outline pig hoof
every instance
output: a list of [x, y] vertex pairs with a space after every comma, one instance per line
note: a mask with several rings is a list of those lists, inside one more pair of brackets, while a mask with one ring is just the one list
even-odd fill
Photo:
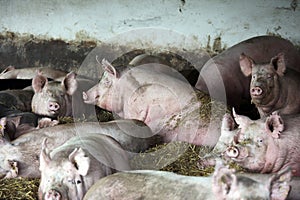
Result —
[[57, 120], [53, 120], [49, 118], [41, 118], [43, 119], [39, 120], [37, 129], [38, 128], [42, 128], [55, 126], [59, 124], [59, 121]]
[[200, 159], [197, 163], [197, 167], [201, 170], [203, 170], [207, 168], [208, 167], [213, 167], [215, 166], [215, 162], [216, 162], [214, 158], [207, 158], [209, 159], [204, 158], [202, 159]]
[[8, 161], [10, 166], [10, 171], [8, 172], [7, 173], [5, 177], [3, 178], [16, 178], [18, 176], [18, 172], [17, 161], [12, 161], [10, 160]]

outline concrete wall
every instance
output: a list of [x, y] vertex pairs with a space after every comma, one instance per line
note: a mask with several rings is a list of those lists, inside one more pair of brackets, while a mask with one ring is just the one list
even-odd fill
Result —
[[221, 37], [222, 45], [230, 46], [250, 37], [271, 33], [278, 34], [285, 38], [289, 39], [295, 44], [300, 44], [300, 36], [299, 32], [300, 22], [300, 8], [295, 0], [215, 0], [211, 1], [203, 0], [89, 0], [85, 1], [79, 0], [54, 0], [50, 1], [30, 0], [0, 0], [0, 32], [9, 31], [48, 38], [62, 39], [66, 41], [71, 40], [94, 39], [98, 41], [138, 45], [146, 46], [174, 46], [178, 48], [191, 50], [206, 46], [210, 36], [212, 45], [213, 39]]

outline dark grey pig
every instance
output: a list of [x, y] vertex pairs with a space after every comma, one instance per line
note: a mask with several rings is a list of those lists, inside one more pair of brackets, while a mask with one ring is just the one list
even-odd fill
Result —
[[[0, 136], [2, 137], [9, 141], [11, 141], [24, 134], [36, 129], [34, 123], [22, 123], [21, 120], [24, 115], [17, 115], [19, 116], [11, 117], [2, 117], [0, 120], [0, 130], [2, 135]], [[30, 115], [33, 113], [21, 113]], [[26, 117], [30, 117], [32, 116], [28, 116]]]
[[235, 121], [240, 127], [232, 132], [235, 136], [235, 137], [232, 143], [228, 147], [223, 157], [230, 159], [246, 169], [255, 172], [266, 173], [277, 172], [282, 169], [290, 167], [294, 176], [300, 176], [300, 151], [299, 147], [300, 139], [299, 124], [300, 120], [300, 116], [286, 116], [282, 117], [276, 113], [274, 113], [267, 118], [256, 120], [252, 120], [245, 116], [239, 115], [235, 115]]
[[[88, 116], [96, 111], [93, 106], [84, 105], [81, 95], [83, 91], [92, 86], [94, 82], [87, 79], [81, 79], [77, 80], [75, 72], [69, 72], [64, 78], [61, 82], [55, 81], [48, 82], [48, 78], [39, 73], [33, 78], [32, 82], [32, 86], [34, 90], [34, 94], [32, 100], [31, 106], [34, 113], [47, 117], [54, 118], [67, 116], [80, 117], [84, 116]], [[46, 127], [48, 123], [51, 124], [49, 120], [45, 124]]]
[[[6, 90], [0, 91], [0, 104], [3, 106], [7, 107], [7, 108], [21, 111], [26, 112], [30, 112], [31, 110], [31, 104], [32, 98], [34, 94], [33, 90], [20, 90], [14, 89], [16, 90]], [[0, 114], [0, 117], [3, 117], [10, 114], [12, 113], [8, 113], [2, 110]]]
[[228, 105], [235, 107], [239, 114], [241, 104], [244, 102], [249, 105], [251, 99], [249, 91], [250, 82], [250, 78], [246, 78], [240, 70], [239, 59], [241, 53], [245, 53], [259, 63], [269, 62], [271, 58], [281, 52], [285, 53], [286, 61], [286, 66], [290, 67], [300, 72], [300, 57], [299, 53], [292, 43], [285, 39], [273, 36], [259, 36], [257, 37], [251, 38], [235, 45], [209, 60], [203, 67], [195, 87], [200, 90], [206, 93], [209, 93], [212, 98], [222, 101], [226, 101]]
[[128, 157], [126, 151], [124, 151], [118, 142], [112, 138], [106, 135], [96, 134], [87, 134], [83, 136], [76, 136], [67, 141], [66, 143], [52, 150], [48, 149], [45, 141], [44, 140], [40, 156], [40, 163], [41, 179], [39, 189], [39, 199], [43, 199], [48, 200], [52, 199], [63, 200], [81, 200], [90, 187], [99, 179], [112, 174], [118, 171], [126, 170], [130, 170]]
[[[47, 143], [49, 148], [53, 149], [54, 148], [61, 145], [69, 139], [77, 135], [83, 136], [87, 133], [96, 133], [110, 136], [117, 140], [128, 153], [131, 158], [137, 153], [142, 152], [157, 144], [161, 143], [161, 139], [157, 136], [153, 136], [151, 130], [142, 122], [134, 120], [115, 120], [108, 122], [95, 122], [75, 123], [63, 124], [36, 130], [25, 134], [10, 142], [6, 140], [1, 140], [0, 147], [0, 173], [2, 177], [12, 173], [14, 170], [18, 169], [17, 177], [40, 177], [40, 173], [38, 168], [39, 164], [39, 160], [38, 159], [41, 145], [44, 138], [48, 138]], [[12, 161], [14, 165], [11, 165]]]
[[279, 53], [278, 55], [273, 57], [269, 63], [265, 64], [256, 64], [254, 60], [245, 54], [241, 54], [240, 59], [240, 64], [241, 70], [247, 78], [252, 75], [251, 79], [250, 88], [250, 93], [252, 101], [257, 107], [261, 117], [270, 115], [274, 111], [279, 111], [280, 114], [296, 114], [300, 112], [300, 94], [299, 90], [300, 84], [300, 73], [291, 69], [288, 69], [286, 64], [287, 62], [283, 53]]
[[286, 199], [287, 195], [290, 190], [290, 184], [291, 176], [290, 172], [285, 171], [269, 176], [263, 181], [259, 179], [253, 179], [245, 174], [237, 174], [231, 169], [224, 167], [220, 167], [214, 171], [213, 177], [199, 177], [178, 175], [170, 172], [139, 170], [141, 171], [120, 172], [106, 177], [96, 182], [94, 186], [91, 187], [84, 198], [84, 200], [92, 200], [96, 199], [107, 200], [111, 200], [115, 199], [122, 200], [132, 199], [155, 200], [169, 199], [176, 200], [188, 199], [223, 200], [233, 200], [242, 199], [246, 200], [259, 199], [268, 200], [266, 199], [281, 200]]

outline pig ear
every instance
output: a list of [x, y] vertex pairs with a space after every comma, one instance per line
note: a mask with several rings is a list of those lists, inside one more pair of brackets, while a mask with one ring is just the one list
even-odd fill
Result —
[[288, 195], [291, 188], [291, 185], [292, 173], [290, 168], [287, 168], [273, 175], [269, 180], [269, 187], [271, 199], [275, 199], [282, 200], [286, 199]]
[[90, 165], [90, 158], [87, 156], [86, 156], [84, 151], [80, 148], [76, 148], [69, 156], [69, 158], [70, 162], [74, 164], [74, 166], [77, 170], [80, 175], [85, 176], [87, 175]]
[[235, 184], [237, 184], [237, 178], [235, 174], [233, 169], [230, 169], [225, 166], [220, 166], [222, 167], [216, 167], [215, 171], [213, 175], [213, 189], [214, 193], [222, 199], [226, 197]]
[[267, 126], [265, 127], [268, 134], [269, 134], [274, 138], [279, 138], [281, 133], [284, 129], [284, 123], [281, 117], [278, 113], [279, 112], [274, 112], [268, 117], [267, 117], [265, 125]]
[[112, 75], [116, 78], [118, 78], [118, 73], [115, 68], [115, 67], [110, 64], [112, 63], [110, 63], [105, 59], [103, 59], [102, 62], [102, 66], [105, 71]]
[[77, 89], [78, 87], [78, 83], [76, 79], [77, 74], [75, 72], [71, 72], [69, 73], [65, 76], [65, 77], [62, 82], [63, 87], [66, 89], [66, 93], [69, 95], [73, 95]]
[[243, 52], [240, 56], [239, 61], [241, 70], [246, 77], [250, 76], [252, 72], [252, 68], [255, 63], [254, 62], [249, 56], [246, 56]]
[[13, 124], [16, 126], [14, 127], [18, 127], [20, 125], [21, 117], [22, 116], [18, 116], [10, 118], [10, 121], [14, 123]]
[[240, 115], [236, 114], [235, 110], [233, 107], [232, 112], [236, 123], [238, 124], [239, 128], [243, 129], [244, 128], [249, 124], [251, 123], [251, 119], [245, 116]]
[[50, 154], [49, 156], [49, 151], [47, 147], [47, 138], [45, 138], [42, 143], [42, 149], [40, 155], [40, 168], [39, 166], [40, 171], [44, 170], [46, 166], [48, 166], [51, 161]]
[[274, 68], [279, 76], [283, 76], [286, 70], [285, 60], [284, 55], [284, 53], [279, 53], [279, 54], [271, 59], [271, 63], [274, 67]]
[[9, 66], [0, 73], [3, 74], [16, 69], [14, 68], [16, 67], [10, 66]]
[[234, 119], [232, 117], [229, 113], [226, 113], [223, 117], [222, 121], [222, 125], [221, 129], [225, 131], [232, 131], [234, 129], [235, 125]]
[[32, 86], [34, 90], [35, 93], [41, 92], [44, 87], [48, 84], [48, 82], [47, 78], [39, 73], [37, 73], [37, 74], [32, 80]]

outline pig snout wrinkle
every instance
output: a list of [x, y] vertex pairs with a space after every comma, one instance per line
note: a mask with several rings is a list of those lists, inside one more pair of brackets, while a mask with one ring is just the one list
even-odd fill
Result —
[[56, 102], [49, 102], [48, 107], [49, 110], [52, 111], [58, 111], [60, 107], [60, 105]]
[[251, 91], [251, 95], [256, 96], [260, 96], [263, 92], [263, 90], [259, 87], [255, 87], [251, 88], [251, 89], [250, 93]]
[[47, 191], [44, 197], [44, 200], [61, 200], [62, 198], [61, 199], [61, 194], [57, 191], [53, 189], [48, 191]]

